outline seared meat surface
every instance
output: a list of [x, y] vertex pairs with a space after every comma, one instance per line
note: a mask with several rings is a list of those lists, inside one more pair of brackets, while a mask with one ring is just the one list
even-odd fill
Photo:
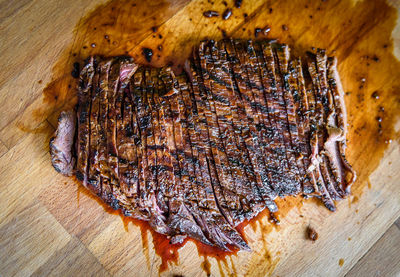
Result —
[[[75, 142], [75, 114], [62, 113], [56, 135], [51, 144], [52, 161], [56, 170], [68, 176], [74, 170], [77, 178], [86, 187], [116, 209], [122, 209], [125, 215], [147, 221], [158, 232], [169, 236], [172, 243], [178, 243], [188, 236], [223, 249], [233, 246], [248, 250], [248, 245], [235, 228], [240, 223], [255, 216], [266, 208], [273, 212], [277, 211], [275, 198], [290, 195], [314, 196], [320, 198], [329, 210], [335, 211], [335, 200], [340, 200], [350, 193], [350, 187], [356, 176], [345, 158], [346, 116], [342, 89], [336, 67], [336, 59], [327, 56], [323, 50], [307, 54], [305, 59], [290, 57], [289, 46], [265, 41], [257, 42], [227, 39], [218, 42], [203, 41], [185, 66], [186, 72], [176, 77], [170, 68], [153, 68], [135, 65], [129, 57], [102, 58], [90, 57], [81, 72], [78, 93], [76, 135]], [[71, 151], [74, 143], [76, 148], [76, 162]]]

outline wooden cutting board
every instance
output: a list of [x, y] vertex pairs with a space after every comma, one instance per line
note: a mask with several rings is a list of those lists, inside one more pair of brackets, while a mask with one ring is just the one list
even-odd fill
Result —
[[[263, 275], [284, 276], [344, 276], [400, 215], [400, 119], [400, 32], [400, 25], [396, 23], [400, 1], [332, 1], [258, 1], [243, 0], [241, 8], [235, 8], [232, 0], [224, 2], [199, 0], [159, 1], [99, 1], [0, 0], [0, 106], [0, 276], [52, 275], [73, 276], [79, 275], [178, 276], [205, 276], [208, 272], [213, 276], [258, 276]], [[170, 63], [176, 70], [189, 54], [193, 45], [205, 38], [220, 39], [225, 35], [237, 38], [255, 38], [255, 28], [270, 29], [267, 33], [260, 32], [258, 38], [276, 38], [292, 47], [297, 56], [314, 47], [327, 48], [328, 54], [338, 56], [340, 73], [345, 91], [349, 118], [348, 159], [359, 175], [351, 196], [338, 204], [337, 212], [331, 213], [316, 201], [291, 198], [278, 201], [280, 209], [280, 226], [274, 226], [265, 218], [258, 218], [243, 229], [252, 251], [224, 257], [207, 256], [190, 241], [180, 249], [171, 252], [169, 262], [155, 253], [169, 248], [159, 244], [145, 227], [124, 222], [118, 215], [106, 212], [100, 204], [77, 186], [73, 180], [61, 176], [51, 167], [48, 144], [60, 111], [74, 105], [76, 81], [70, 75], [73, 62], [80, 62], [90, 54], [114, 55], [131, 54], [139, 63], [146, 63], [141, 54], [143, 47], [153, 48], [152, 66], [160, 66]], [[202, 15], [206, 10], [215, 10], [222, 14], [226, 8], [232, 8], [232, 15], [227, 21], [219, 17], [207, 18]], [[306, 226], [314, 226], [320, 237], [315, 243], [305, 239]], [[159, 272], [163, 262], [167, 269]]]

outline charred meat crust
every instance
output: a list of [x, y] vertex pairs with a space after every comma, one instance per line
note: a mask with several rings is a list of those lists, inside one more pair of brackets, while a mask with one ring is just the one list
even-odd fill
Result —
[[269, 41], [251, 41], [227, 39], [218, 42], [204, 40], [185, 65], [185, 73], [176, 77], [170, 68], [153, 68], [135, 65], [130, 57], [116, 57], [112, 58], [90, 57], [80, 73], [77, 112], [70, 111], [61, 113], [57, 130], [50, 142], [50, 149], [53, 166], [59, 172], [68, 176], [73, 174], [90, 190], [115, 209], [121, 209], [125, 215], [147, 221], [154, 230], [168, 236], [172, 243], [181, 243], [187, 236], [205, 243], [229, 251], [231, 246], [246, 250], [251, 249], [235, 227], [267, 208], [272, 212], [277, 212], [275, 198], [290, 195], [314, 196], [319, 198], [331, 212], [336, 209], [334, 201], [342, 199], [348, 195], [357, 175], [345, 159], [346, 113], [341, 85], [336, 67], [337, 61], [319, 49], [307, 55], [306, 60], [290, 56], [290, 47]]

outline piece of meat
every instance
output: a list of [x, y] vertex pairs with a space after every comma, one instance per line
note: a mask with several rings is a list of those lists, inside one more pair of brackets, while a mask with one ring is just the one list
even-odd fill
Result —
[[77, 161], [76, 170], [75, 174], [78, 180], [81, 181], [84, 186], [88, 187], [88, 165], [90, 126], [89, 118], [90, 116], [91, 98], [91, 94], [93, 78], [95, 73], [95, 57], [91, 57], [88, 61], [85, 67], [81, 70], [78, 91], [78, 99], [77, 120], [78, 124], [77, 131], [77, 140], [76, 144], [77, 154]]
[[[172, 243], [180, 243], [189, 237], [228, 251], [233, 247], [244, 250], [251, 249], [235, 227], [254, 217], [266, 208], [272, 213], [278, 210], [274, 198], [300, 194], [306, 197], [319, 197], [330, 211], [336, 210], [335, 201], [342, 199], [350, 193], [350, 187], [357, 176], [345, 158], [346, 113], [340, 81], [336, 68], [336, 59], [328, 57], [322, 49], [307, 55], [305, 68], [301, 58], [291, 57], [289, 46], [270, 41], [250, 41], [226, 39], [218, 42], [204, 40], [185, 65], [183, 74], [176, 76], [169, 67], [157, 68], [138, 66], [128, 57], [116, 57], [110, 58], [90, 57], [81, 71], [78, 92], [77, 114], [71, 111], [61, 113], [55, 137], [49, 142], [53, 166], [62, 174], [69, 176], [75, 173], [79, 181], [111, 207], [122, 210], [124, 215], [147, 221], [156, 232], [166, 235]], [[312, 232], [311, 240], [317, 236]]]
[[71, 111], [62, 111], [58, 119], [58, 126], [56, 132], [54, 136], [50, 141], [50, 152], [51, 156], [52, 164], [56, 171], [66, 176], [70, 176], [73, 174], [75, 165], [75, 158], [73, 155], [74, 148], [73, 150], [76, 124], [76, 115], [74, 111], [70, 110]]
[[307, 239], [312, 240], [314, 243], [318, 238], [318, 234], [315, 230], [315, 229], [310, 226], [309, 225], [306, 229], [306, 233]]
[[235, 81], [236, 86], [234, 90], [238, 107], [238, 113], [241, 118], [242, 136], [245, 142], [253, 169], [251, 172], [254, 172], [256, 179], [256, 184], [257, 188], [268, 207], [273, 212], [277, 210], [275, 203], [271, 201], [276, 197], [277, 192], [271, 193], [271, 186], [274, 190], [275, 183], [273, 177], [269, 176], [266, 167], [262, 151], [260, 139], [256, 125], [260, 123], [258, 115], [256, 111], [255, 105], [252, 105], [251, 94], [251, 84], [246, 70], [242, 53], [243, 49], [241, 42], [232, 40], [231, 42], [226, 44], [226, 48], [229, 58], [232, 73], [232, 77]]

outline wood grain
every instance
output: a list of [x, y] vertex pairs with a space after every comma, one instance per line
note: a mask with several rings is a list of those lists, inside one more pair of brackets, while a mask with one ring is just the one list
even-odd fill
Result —
[[[49, 138], [54, 131], [59, 111], [74, 104], [74, 81], [70, 75], [72, 62], [84, 59], [91, 54], [116, 55], [129, 53], [139, 62], [146, 63], [141, 55], [141, 48], [163, 46], [163, 51], [156, 51], [151, 66], [161, 66], [171, 62], [175, 68], [190, 54], [192, 47], [204, 38], [220, 39], [225, 34], [240, 38], [254, 38], [254, 27], [271, 26], [271, 31], [266, 38], [277, 38], [291, 46], [297, 55], [314, 46], [326, 48], [339, 59], [339, 70], [345, 91], [351, 92], [345, 98], [349, 116], [348, 157], [361, 176], [353, 189], [354, 193], [349, 199], [338, 203], [338, 212], [331, 213], [315, 201], [290, 198], [278, 201], [282, 215], [280, 227], [273, 227], [265, 217], [245, 227], [245, 234], [253, 252], [242, 252], [222, 260], [199, 256], [194, 242], [189, 242], [179, 250], [178, 264], [170, 263], [168, 270], [160, 275], [206, 276], [201, 266], [207, 260], [210, 264], [212, 276], [345, 276], [364, 276], [373, 272], [390, 275], [398, 273], [399, 231], [394, 223], [400, 216], [400, 122], [399, 118], [400, 64], [394, 57], [400, 58], [400, 25], [396, 20], [396, 11], [381, 0], [371, 1], [309, 1], [305, 0], [285, 1], [243, 1], [242, 9], [233, 9], [233, 15], [227, 22], [217, 18], [208, 19], [202, 15], [203, 11], [211, 9], [223, 12], [226, 8], [222, 1], [165, 1], [135, 2], [138, 7], [117, 12], [115, 26], [97, 26], [99, 22], [107, 15], [112, 3], [100, 0], [66, 1], [31, 0], [0, 1], [0, 50], [2, 54], [0, 81], [0, 209], [0, 276], [122, 276], [158, 276], [161, 259], [155, 253], [151, 233], [142, 233], [141, 228], [130, 223], [126, 225], [118, 215], [106, 213], [96, 200], [81, 191], [74, 181], [59, 175], [51, 166], [48, 150]], [[110, 32], [119, 26], [125, 28], [123, 33], [115, 33], [116, 44], [104, 42], [104, 32]], [[313, 226], [319, 234], [319, 238], [314, 244], [305, 238], [306, 226]], [[383, 135], [378, 134], [376, 116], [383, 116]], [[370, 95], [377, 90], [381, 99], [371, 100]], [[400, 1], [393, 1], [389, 3], [398, 10]], [[156, 35], [150, 30], [154, 24], [158, 27]], [[384, 115], [378, 112], [381, 105], [386, 109]], [[95, 42], [96, 48], [82, 48]], [[89, 13], [97, 8], [97, 15]], [[288, 30], [281, 28], [285, 24]]]
[[387, 231], [374, 245], [371, 249], [346, 275], [346, 277], [367, 276], [398, 276], [400, 273], [400, 257], [398, 254], [400, 251], [400, 230], [393, 224]]

